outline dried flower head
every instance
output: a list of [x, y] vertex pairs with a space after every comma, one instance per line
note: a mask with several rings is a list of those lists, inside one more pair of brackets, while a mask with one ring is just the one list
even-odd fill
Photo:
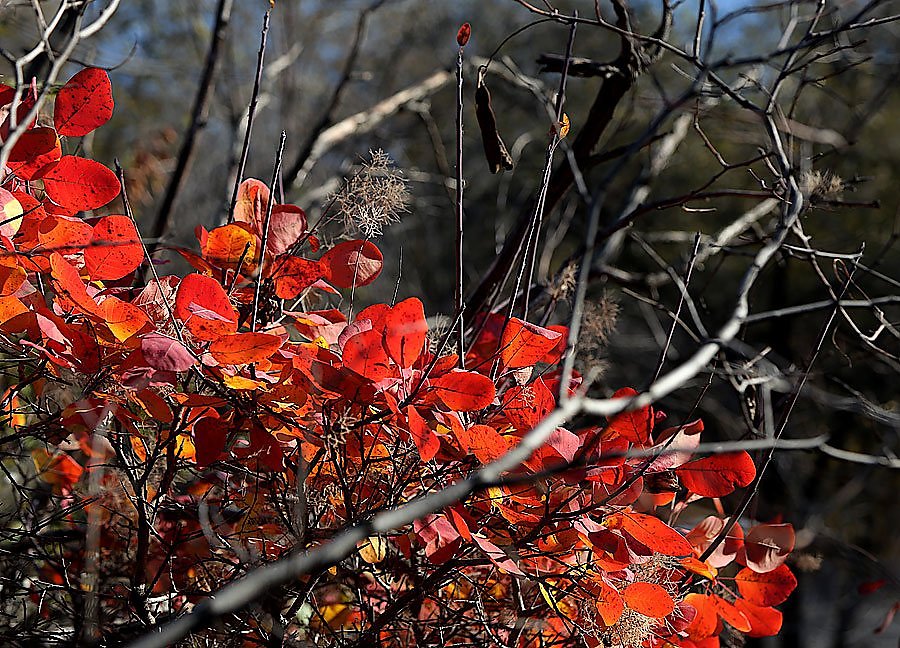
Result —
[[364, 160], [358, 172], [348, 178], [335, 197], [335, 204], [343, 215], [348, 228], [359, 231], [368, 238], [380, 236], [385, 226], [399, 221], [402, 213], [406, 211], [409, 195], [406, 180], [387, 154], [381, 149], [369, 152], [368, 160]]
[[845, 187], [843, 180], [838, 176], [829, 171], [810, 170], [803, 174], [801, 181], [801, 189], [810, 202], [814, 203], [821, 200], [833, 200], [839, 198]]

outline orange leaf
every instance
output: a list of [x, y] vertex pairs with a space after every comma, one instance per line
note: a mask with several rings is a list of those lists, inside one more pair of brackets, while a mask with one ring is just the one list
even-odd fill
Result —
[[257, 237], [246, 225], [234, 223], [216, 228], [209, 232], [203, 250], [203, 257], [209, 262], [221, 268], [241, 271], [245, 274], [255, 269], [257, 262]]
[[458, 411], [470, 411], [483, 409], [493, 402], [495, 394], [495, 387], [492, 381], [487, 377], [477, 373], [460, 370], [453, 370], [432, 381], [436, 394], [450, 409]]
[[98, 68], [85, 68], [74, 75], [60, 90], [56, 98], [54, 110], [54, 124], [61, 135], [70, 136], [83, 136], [104, 124], [111, 118], [114, 106], [111, 84], [107, 72]]
[[266, 268], [273, 267], [272, 277], [274, 282], [276, 295], [281, 299], [294, 299], [304, 290], [323, 277], [324, 271], [320, 262], [294, 256], [286, 255], [280, 257]]
[[178, 287], [175, 300], [174, 315], [183, 321], [190, 332], [200, 340], [213, 340], [223, 335], [233, 334], [237, 331], [237, 312], [231, 304], [225, 291], [215, 279], [197, 274], [189, 274], [182, 279]]
[[652, 618], [662, 618], [674, 611], [675, 605], [670, 594], [661, 586], [655, 583], [635, 582], [626, 587], [623, 593], [623, 597], [629, 608], [639, 613]]
[[375, 280], [382, 270], [383, 264], [383, 254], [372, 242], [359, 240], [352, 240], [343, 242], [330, 249], [322, 256], [321, 261], [325, 274], [325, 278], [339, 288], [350, 288], [354, 286], [365, 286]]
[[43, 180], [46, 193], [56, 204], [73, 211], [86, 211], [104, 206], [119, 195], [120, 185], [116, 175], [104, 165], [89, 159], [68, 155], [62, 157], [56, 165], [44, 175]]
[[621, 594], [615, 588], [600, 580], [600, 590], [597, 594], [595, 604], [603, 622], [607, 627], [615, 624], [620, 618], [624, 611], [624, 602]]
[[712, 598], [707, 595], [696, 593], [690, 593], [685, 596], [684, 602], [691, 606], [696, 611], [696, 615], [686, 629], [689, 638], [693, 641], [700, 641], [714, 635], [719, 625], [718, 618]]
[[99, 313], [97, 303], [88, 295], [86, 286], [76, 269], [57, 252], [50, 255], [51, 277], [54, 285], [58, 292], [65, 296], [73, 305], [78, 307], [83, 313], [95, 315]]
[[691, 492], [704, 497], [721, 497], [729, 494], [739, 487], [744, 487], [750, 484], [756, 476], [756, 470], [753, 460], [745, 450], [739, 452], [716, 455], [686, 463], [675, 469], [683, 485]]
[[123, 278], [140, 266], [144, 259], [144, 251], [136, 227], [129, 217], [122, 215], [112, 215], [100, 219], [94, 226], [91, 242], [85, 247], [84, 254], [85, 267], [93, 280], [115, 280]]
[[219, 363], [229, 365], [247, 364], [260, 362], [267, 359], [281, 347], [282, 341], [278, 336], [264, 333], [248, 332], [228, 335], [218, 338], [210, 345], [209, 352]]
[[71, 489], [78, 481], [84, 471], [83, 467], [75, 461], [72, 457], [65, 453], [51, 454], [43, 448], [37, 448], [32, 451], [32, 458], [36, 469], [43, 480], [52, 485], [59, 491]]
[[143, 310], [136, 306], [115, 297], [108, 297], [99, 305], [99, 313], [103, 318], [112, 333], [119, 341], [123, 342], [142, 330], [150, 323], [149, 318]]
[[772, 606], [780, 604], [786, 600], [797, 585], [797, 579], [787, 565], [782, 564], [771, 571], [764, 573], [760, 573], [748, 568], [742, 569], [735, 577], [736, 584], [742, 597], [754, 605], [764, 606]]
[[467, 452], [475, 455], [482, 463], [487, 464], [504, 455], [511, 447], [510, 441], [490, 426], [477, 424], [472, 426], [467, 429], [457, 432], [457, 437], [461, 445]]
[[751, 629], [751, 625], [747, 617], [732, 604], [719, 596], [714, 594], [711, 598], [714, 606], [719, 617], [724, 621], [740, 632], [746, 632]]
[[503, 331], [501, 342], [501, 359], [507, 368], [514, 369], [533, 366], [557, 346], [562, 337], [562, 333], [538, 326], [516, 318], [511, 318], [507, 323]]
[[392, 359], [402, 368], [408, 368], [417, 360], [425, 345], [428, 328], [425, 318], [423, 305], [419, 299], [412, 297], [398, 303], [385, 314], [384, 321], [384, 347]]
[[742, 613], [748, 620], [751, 627], [746, 636], [757, 638], [776, 635], [780, 630], [782, 625], [783, 617], [782, 613], [778, 610], [772, 607], [758, 606], [739, 598], [734, 603], [735, 608]]
[[671, 556], [688, 556], [692, 554], [692, 548], [688, 540], [677, 531], [666, 524], [661, 520], [651, 515], [632, 512], [623, 513], [610, 516], [610, 526], [619, 528], [639, 542], [656, 552]]
[[24, 282], [27, 274], [25, 270], [19, 266], [16, 257], [0, 257], [0, 297], [5, 297], [10, 296], [17, 292]]

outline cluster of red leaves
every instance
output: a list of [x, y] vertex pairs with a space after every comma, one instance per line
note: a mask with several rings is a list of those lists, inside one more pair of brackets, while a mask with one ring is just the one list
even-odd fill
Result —
[[[142, 287], [135, 278], [146, 258], [135, 224], [125, 214], [86, 218], [78, 213], [103, 207], [120, 193], [117, 176], [97, 162], [64, 153], [60, 138], [81, 137], [109, 119], [113, 100], [106, 72], [88, 68], [73, 77], [57, 96], [52, 124], [32, 123], [14, 148], [0, 197], [5, 216], [0, 232], [0, 330], [18, 355], [40, 370], [7, 394], [7, 404], [28, 389], [38, 398], [60, 398], [58, 384], [65, 381], [73, 394], [46, 418], [17, 421], [25, 432], [45, 443], [32, 452], [36, 468], [69, 507], [60, 524], [83, 530], [88, 520], [101, 520], [106, 569], [131, 564], [131, 581], [181, 607], [240, 572], [240, 565], [217, 559], [238, 546], [264, 561], [319, 544], [345, 526], [460, 479], [504, 454], [555, 407], [561, 379], [556, 366], [565, 348], [566, 329], [485, 314], [464, 364], [430, 337], [423, 306], [417, 298], [366, 307], [350, 321], [342, 310], [296, 311], [281, 302], [368, 284], [380, 274], [383, 256], [371, 241], [350, 240], [322, 250], [299, 206], [272, 204], [268, 186], [254, 179], [242, 183], [232, 223], [198, 231], [199, 253], [179, 250], [195, 270], [186, 276], [156, 276]], [[724, 628], [754, 637], [777, 634], [782, 620], [777, 609], [797, 584], [784, 561], [794, 544], [788, 524], [760, 524], [746, 530], [712, 515], [682, 531], [693, 501], [723, 497], [751, 483], [757, 471], [747, 452], [695, 458], [702, 422], [662, 428], [662, 414], [646, 406], [584, 429], [557, 429], [514, 475], [519, 485], [499, 486], [360, 547], [357, 570], [336, 569], [309, 581], [314, 613], [298, 625], [300, 634], [348, 629], [378, 634], [384, 643], [412, 643], [412, 626], [447, 628], [447, 613], [465, 638], [484, 636], [479, 613], [505, 620], [491, 630], [505, 644], [516, 631], [518, 645], [557, 645], [580, 635], [590, 645], [718, 646]], [[46, 582], [76, 582], [86, 560], [74, 544], [61, 562], [44, 564]], [[414, 612], [387, 616], [391, 602], [421, 588]], [[304, 519], [297, 520], [288, 493], [300, 493]], [[429, 590], [423, 584], [444, 565], [454, 566]], [[130, 531], [144, 524], [153, 528], [141, 544]], [[83, 489], [89, 472], [99, 476], [100, 491]], [[134, 605], [135, 592], [106, 605]], [[221, 512], [216, 520], [197, 512], [204, 506]], [[628, 458], [634, 449], [651, 451], [648, 458]], [[473, 588], [478, 588], [481, 607], [470, 605]], [[33, 92], [21, 102], [20, 113], [35, 101]], [[615, 395], [627, 399], [637, 392], [624, 388]]]

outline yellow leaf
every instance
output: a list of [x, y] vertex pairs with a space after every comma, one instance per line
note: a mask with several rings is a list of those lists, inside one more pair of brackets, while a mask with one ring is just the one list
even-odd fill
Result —
[[387, 544], [383, 537], [377, 536], [372, 536], [359, 544], [359, 554], [363, 561], [370, 564], [375, 564], [379, 563], [385, 559], [387, 550]]
[[564, 139], [567, 135], [570, 129], [570, 121], [568, 115], [563, 112], [562, 119], [559, 124], [559, 135], [560, 139]]

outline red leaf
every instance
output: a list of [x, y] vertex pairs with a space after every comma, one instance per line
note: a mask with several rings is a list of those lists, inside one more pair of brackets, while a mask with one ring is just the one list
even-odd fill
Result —
[[295, 299], [305, 289], [311, 286], [324, 276], [324, 271], [319, 261], [314, 261], [294, 256], [285, 255], [280, 257], [269, 266], [273, 268], [272, 276], [274, 281], [276, 295], [281, 299]]
[[677, 531], [666, 524], [661, 520], [651, 515], [633, 512], [624, 512], [610, 516], [610, 527], [619, 528], [639, 542], [655, 552], [671, 556], [687, 556], [692, 554], [692, 548], [688, 540]]
[[139, 267], [144, 259], [144, 251], [137, 229], [129, 217], [122, 215], [112, 215], [100, 219], [94, 226], [91, 241], [84, 251], [85, 266], [92, 280], [116, 280], [124, 277]]
[[44, 174], [43, 181], [46, 193], [55, 203], [65, 208], [76, 211], [86, 211], [104, 206], [119, 195], [120, 185], [116, 175], [104, 165], [89, 159], [68, 155], [62, 157], [50, 171]]
[[[882, 578], [861, 583], [857, 588], [857, 592], [862, 595], [869, 595], [883, 588], [887, 583], [887, 579]], [[782, 567], [780, 567], [774, 571], [769, 573], [770, 574], [776, 573]], [[773, 603], [770, 605], [777, 605], [777, 603]], [[751, 599], [745, 595], [745, 598]]]
[[[726, 566], [732, 562], [743, 547], [744, 534], [740, 525], [735, 523], [728, 531], [724, 541], [720, 543], [706, 561], [709, 565], [718, 569]], [[709, 516], [700, 522], [687, 534], [687, 538], [698, 553], [703, 553], [722, 532], [727, 522], [715, 516]]]
[[278, 336], [264, 333], [248, 332], [226, 335], [213, 341], [209, 348], [209, 352], [219, 363], [229, 365], [239, 365], [260, 362], [267, 359], [280, 348], [282, 341]]
[[426, 555], [433, 564], [440, 564], [450, 559], [462, 543], [462, 538], [447, 518], [442, 515], [429, 515], [424, 518], [413, 523], [413, 533], [426, 544], [425, 551]]
[[190, 332], [196, 337], [202, 340], [213, 340], [223, 335], [228, 335], [237, 332], [237, 312], [231, 304], [225, 291], [215, 279], [197, 274], [190, 274], [181, 279], [175, 299], [174, 315], [183, 321]]
[[505, 572], [523, 576], [525, 575], [503, 550], [489, 540], [477, 534], [472, 534], [472, 538], [476, 545], [486, 554], [493, 564]]
[[747, 636], [756, 638], [777, 635], [781, 628], [783, 617], [782, 613], [775, 608], [769, 607], [758, 606], [739, 598], [735, 600], [734, 605], [737, 610], [744, 614], [751, 626], [750, 630], [747, 632]]
[[544, 328], [524, 321], [517, 318], [511, 318], [504, 329], [501, 341], [501, 359], [507, 368], [512, 369], [532, 367], [556, 347], [562, 336], [560, 332]]
[[58, 132], [66, 136], [83, 136], [104, 124], [111, 118], [114, 106], [111, 84], [107, 72], [98, 68], [85, 68], [74, 75], [60, 90], [57, 96], [54, 109], [54, 123]]
[[893, 604], [886, 614], [878, 628], [875, 629], [874, 634], [878, 635], [884, 633], [891, 625], [897, 613], [900, 612], [900, 601]]
[[596, 595], [595, 605], [600, 615], [603, 622], [607, 627], [615, 624], [621, 617], [624, 611], [624, 602], [622, 596], [617, 590], [607, 583], [600, 581], [600, 590]]
[[457, 411], [470, 411], [483, 409], [493, 402], [495, 394], [495, 387], [492, 381], [487, 377], [477, 373], [460, 370], [453, 370], [432, 381], [437, 396], [451, 409]]
[[177, 340], [155, 333], [150, 333], [141, 338], [141, 349], [148, 366], [162, 371], [183, 372], [191, 368], [196, 362], [194, 356]]
[[663, 618], [674, 610], [675, 604], [670, 594], [659, 584], [645, 582], [635, 582], [626, 587], [623, 593], [624, 600], [629, 608], [645, 616], [653, 618]]
[[253, 178], [249, 178], [242, 181], [239, 187], [233, 217], [233, 221], [241, 223], [248, 223], [257, 234], [261, 235], [265, 215], [267, 210], [270, 192], [266, 184], [259, 180]]
[[[623, 413], [614, 416], [607, 427], [607, 432], [623, 438], [635, 444], [644, 445], [649, 443], [653, 424], [653, 412], [649, 405], [637, 410]], [[621, 388], [613, 394], [613, 398], [631, 398], [639, 394], [633, 388]]]
[[747, 566], [759, 573], [764, 573], [772, 571], [783, 564], [789, 554], [794, 549], [795, 535], [791, 524], [761, 524], [752, 528], [748, 533], [744, 541], [745, 559]]
[[379, 249], [370, 241], [353, 240], [340, 243], [326, 252], [321, 259], [326, 279], [339, 288], [350, 288], [354, 286], [365, 286], [375, 280], [382, 270], [383, 264], [383, 256]]
[[284, 466], [284, 456], [279, 442], [267, 431], [257, 427], [250, 429], [249, 440], [250, 443], [249, 452], [244, 455], [249, 456], [256, 460], [256, 470], [267, 470], [278, 472], [282, 470]]
[[503, 406], [502, 412], [515, 429], [521, 432], [528, 431], [553, 410], [556, 400], [541, 377], [528, 385], [514, 386], [506, 390], [502, 397]]
[[739, 487], [744, 487], [750, 484], [756, 476], [756, 469], [752, 459], [746, 451], [721, 454], [685, 463], [675, 470], [684, 486], [691, 492], [704, 497], [721, 497], [729, 494]]
[[60, 160], [62, 153], [60, 142], [55, 129], [47, 127], [35, 127], [23, 133], [13, 148], [9, 157], [8, 166], [11, 172], [21, 179], [29, 181], [41, 178], [44, 173], [49, 170], [50, 165]]
[[382, 336], [378, 331], [368, 330], [357, 334], [348, 339], [343, 347], [342, 356], [344, 366], [376, 383], [392, 374], [389, 358], [382, 345]]
[[410, 368], [420, 355], [425, 345], [428, 328], [425, 318], [423, 305], [419, 299], [412, 297], [398, 303], [385, 314], [384, 323], [384, 346], [390, 356], [401, 368]]
[[304, 211], [298, 206], [287, 204], [274, 205], [269, 223], [266, 253], [275, 256], [286, 253], [307, 229], [307, 219]]
[[457, 432], [457, 437], [460, 444], [467, 452], [475, 455], [482, 463], [487, 464], [506, 454], [511, 445], [509, 440], [497, 432], [494, 428], [484, 425], [473, 425], [467, 429]]
[[468, 42], [470, 38], [471, 34], [471, 25], [467, 22], [459, 27], [459, 29], [456, 38], [457, 42], [460, 47], [464, 47]]
[[210, 416], [205, 416], [197, 421], [193, 427], [193, 436], [196, 454], [196, 462], [199, 467], [205, 467], [220, 459], [224, 451], [227, 438], [228, 430], [221, 418]]
[[786, 600], [797, 585], [796, 578], [787, 565], [782, 564], [771, 571], [764, 573], [760, 573], [748, 568], [743, 569], [734, 577], [741, 596], [753, 604], [761, 606], [771, 606], [778, 605]]
[[428, 427], [427, 423], [413, 406], [407, 406], [406, 411], [410, 435], [418, 450], [422, 461], [429, 461], [434, 458], [440, 446], [440, 442], [435, 432]]

